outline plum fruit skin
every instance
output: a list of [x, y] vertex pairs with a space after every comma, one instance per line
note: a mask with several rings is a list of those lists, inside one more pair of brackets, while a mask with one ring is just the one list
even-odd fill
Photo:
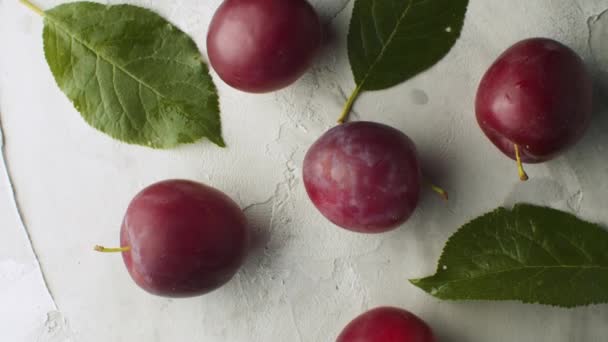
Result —
[[286, 87], [296, 81], [310, 66], [321, 45], [322, 35], [320, 19], [312, 6], [305, 0], [225, 0], [215, 14], [210, 25], [207, 38], [207, 49], [210, 63], [223, 81], [236, 89], [253, 93], [261, 93], [273, 91]]
[[435, 338], [431, 329], [425, 322], [410, 312], [398, 308], [388, 307], [380, 307], [369, 311], [357, 317], [346, 326], [335, 342], [436, 342]]
[[476, 99], [476, 115], [479, 125], [488, 138], [505, 154], [515, 160], [515, 143], [520, 147], [522, 162], [531, 163], [544, 162], [555, 157], [578, 141], [588, 127], [592, 111], [592, 80], [581, 58], [571, 49], [556, 41], [543, 38], [533, 38], [519, 42], [504, 52], [487, 71], [480, 83]]
[[324, 216], [336, 225], [349, 230], [362, 233], [380, 233], [394, 229], [408, 219], [418, 204], [421, 188], [421, 171], [414, 143], [403, 133], [391, 127], [382, 124], [369, 122], [353, 122], [334, 127], [317, 140], [309, 149], [304, 159], [303, 172], [304, 185], [311, 201]]
[[140, 192], [130, 203], [123, 221], [121, 232], [121, 246], [130, 246], [130, 250], [122, 253], [124, 262], [133, 280], [142, 288], [152, 294], [169, 297], [187, 297], [205, 294], [220, 287], [232, 278], [243, 262], [248, 248], [249, 238], [245, 216], [237, 204], [220, 191], [200, 183], [183, 180], [168, 180], [151, 185]]

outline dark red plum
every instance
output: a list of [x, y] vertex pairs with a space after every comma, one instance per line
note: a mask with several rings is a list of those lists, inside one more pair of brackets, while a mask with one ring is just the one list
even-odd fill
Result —
[[207, 39], [207, 49], [210, 63], [223, 81], [235, 88], [246, 92], [259, 93], [274, 91], [285, 87], [293, 83], [308, 69], [320, 47], [322, 37], [320, 19], [312, 6], [305, 0], [225, 0], [214, 15], [209, 28]]
[[378, 233], [392, 230], [407, 220], [415, 209], [419, 200], [421, 188], [421, 171], [414, 143], [403, 133], [391, 127], [382, 124], [369, 122], [352, 122], [335, 127], [328, 131], [311, 146], [305, 157], [303, 167], [303, 178], [305, 187], [310, 198], [318, 210], [333, 223], [348, 230], [364, 233]]
[[[589, 124], [592, 108], [592, 80], [582, 60], [574, 51], [562, 44], [553, 40], [542, 38], [534, 38], [519, 42], [504, 52], [487, 71], [480, 83], [476, 99], [476, 117], [481, 128], [488, 138], [505, 154], [516, 161], [520, 155], [521, 163], [539, 163], [552, 159], [577, 142], [583, 135]], [[525, 174], [520, 175], [525, 178]]]
[[398, 308], [388, 307], [381, 307], [369, 311], [357, 317], [346, 326], [335, 342], [437, 342], [430, 327], [422, 320], [410, 312]]
[[248, 245], [248, 231], [245, 217], [240, 208], [228, 196], [213, 188], [199, 183], [183, 180], [168, 180], [151, 185], [140, 192], [130, 203], [123, 221], [120, 237], [124, 262], [132, 278], [141, 288], [155, 295], [171, 297], [187, 297], [205, 294], [223, 285], [231, 279], [244, 261]]

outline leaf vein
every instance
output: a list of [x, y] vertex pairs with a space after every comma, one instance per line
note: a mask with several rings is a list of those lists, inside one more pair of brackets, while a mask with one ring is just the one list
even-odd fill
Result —
[[572, 241], [566, 236], [563, 233], [559, 232], [556, 234], [561, 237], [566, 241], [572, 246], [579, 251], [582, 256], [588, 260], [586, 261], [593, 262], [593, 259], [591, 255], [581, 247], [576, 244]]
[[382, 36], [378, 21], [375, 14], [376, 7], [377, 1], [372, 1], [371, 16], [374, 27], [374, 31], [376, 35], [376, 36], [382, 45], [385, 45], [384, 39]]
[[[505, 225], [504, 229], [508, 231], [510, 231], [516, 234], [538, 246], [544, 251], [559, 264], [562, 262], [551, 252], [549, 250], [546, 246], [540, 243], [533, 238], [527, 235], [516, 229], [509, 228], [511, 227], [507, 225]], [[531, 226], [535, 226], [535, 224], [533, 221], [529, 221], [529, 222]]]
[[[101, 53], [96, 51], [85, 42], [74, 35], [58, 21], [56, 21], [55, 26], [60, 28], [63, 31], [70, 37], [79, 43], [94, 54], [109, 64], [117, 67], [120, 71], [124, 73], [137, 82], [142, 84], [145, 87], [149, 89], [157, 95], [161, 99], [165, 99], [172, 103], [174, 102], [161, 93], [156, 89], [131, 73], [127, 70], [123, 68], [117, 63]], [[187, 115], [187, 113], [179, 106], [175, 107], [182, 113]], [[52, 17], [47, 17], [51, 20], [56, 20]]]
[[134, 118], [130, 115], [130, 112], [127, 107], [123, 104], [122, 99], [120, 93], [116, 87], [116, 68], [114, 65], [112, 68], [112, 88], [115, 94], [119, 104], [122, 110], [122, 115], [123, 115], [128, 119], [131, 124], [131, 126], [134, 131], [138, 131], [138, 125]]
[[490, 276], [519, 271], [530, 269], [582, 269], [589, 270], [608, 271], [608, 266], [584, 265], [577, 266], [565, 265], [561, 265], [555, 266], [528, 266], [516, 267], [499, 270], [500, 271], [482, 273], [478, 275], [448, 280], [444, 281], [447, 283], [455, 282], [468, 281]]
[[184, 62], [177, 60], [173, 60], [169, 58], [167, 58], [157, 57], [153, 55], [148, 55], [150, 56], [144, 56], [130, 60], [130, 61], [123, 65], [123, 67], [125, 67], [129, 66], [134, 63], [146, 60], [154, 60], [172, 63], [178, 64], [187, 67], [191, 69], [196, 69], [197, 66], [195, 65], [188, 64]]
[[404, 10], [398, 20], [393, 30], [387, 39], [386, 44], [383, 44], [382, 48], [377, 56], [368, 69], [358, 86], [363, 87], [363, 85], [366, 81], [370, 75], [372, 71], [382, 58], [383, 58], [387, 48], [390, 44], [394, 38], [402, 21], [404, 20], [412, 6], [412, 1], [410, 0], [407, 7]]
[[142, 85], [140, 84], [142, 83], [138, 84], [138, 100], [139, 100], [143, 110], [149, 115], [144, 116], [146, 117], [146, 123], [158, 140], [162, 139], [161, 135], [158, 131], [156, 127], [152, 124], [152, 121], [148, 118], [150, 117], [148, 109], [147, 109], [143, 100], [142, 89]]

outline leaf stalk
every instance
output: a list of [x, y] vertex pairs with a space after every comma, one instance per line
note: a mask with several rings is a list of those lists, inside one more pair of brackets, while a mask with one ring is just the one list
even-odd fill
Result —
[[526, 172], [525, 172], [521, 158], [520, 149], [519, 145], [515, 144], [514, 143], [514, 147], [516, 158], [517, 166], [520, 180], [523, 181], [527, 181], [529, 178]]
[[441, 197], [444, 201], [448, 201], [449, 197], [448, 193], [445, 190], [438, 186], [431, 183], [428, 183], [431, 189]]
[[97, 244], [94, 248], [95, 251], [106, 253], [114, 253], [125, 252], [130, 251], [131, 247], [129, 246], [122, 247], [116, 248], [109, 248], [98, 245]]
[[20, 0], [20, 2], [34, 12], [44, 17], [45, 16], [45, 12], [37, 6], [28, 0]]
[[358, 85], [348, 99], [345, 105], [341, 115], [338, 120], [338, 124], [342, 124], [346, 122], [348, 118], [354, 104], [360, 93], [361, 92], [363, 83], [362, 83]]

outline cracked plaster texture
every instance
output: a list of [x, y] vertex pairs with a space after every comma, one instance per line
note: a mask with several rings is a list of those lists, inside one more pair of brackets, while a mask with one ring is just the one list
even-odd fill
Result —
[[[348, 0], [313, 0], [328, 33], [326, 43], [313, 68], [293, 86], [279, 92], [262, 95], [243, 94], [226, 86], [213, 74], [219, 89], [226, 150], [204, 141], [163, 152], [117, 142], [87, 126], [55, 84], [44, 60], [41, 39], [42, 20], [13, 0], [0, 0], [0, 113], [4, 161], [0, 173], [0, 340], [21, 342], [219, 341], [332, 341], [346, 323], [361, 312], [378, 305], [401, 306], [428, 320], [442, 342], [537, 342], [606, 341], [608, 308], [604, 305], [568, 310], [509, 302], [440, 302], [408, 284], [407, 279], [432, 273], [446, 239], [464, 222], [495, 207], [524, 201], [553, 206], [608, 225], [605, 151], [607, 147], [608, 35], [608, 3], [604, 0], [471, 0], [462, 36], [452, 52], [434, 68], [400, 85], [384, 91], [365, 93], [356, 104], [353, 119], [379, 121], [403, 130], [417, 143], [426, 176], [451, 192], [447, 205], [427, 191], [412, 219], [395, 232], [371, 236], [354, 234], [335, 228], [316, 211], [307, 198], [301, 182], [301, 163], [307, 147], [334, 123], [353, 84], [346, 56], [346, 36], [352, 5]], [[200, 298], [175, 300], [149, 296], [132, 283], [119, 256], [101, 256], [90, 251], [93, 244], [116, 244], [123, 212], [132, 196], [145, 185], [167, 178], [186, 178], [204, 182], [225, 191], [244, 208], [253, 229], [253, 248], [244, 267], [227, 286]], [[479, 131], [473, 113], [473, 99], [480, 76], [500, 52], [518, 40], [540, 35], [560, 40], [580, 53], [596, 75], [598, 99], [592, 125], [583, 142], [553, 162], [527, 167], [532, 180], [524, 185], [518, 182], [512, 162], [497, 151]], [[207, 25], [221, 0], [197, 1], [192, 0], [160, 1], [127, 1], [152, 8], [185, 30], [203, 48]], [[61, 1], [38, 0], [43, 9], [56, 5]]]

